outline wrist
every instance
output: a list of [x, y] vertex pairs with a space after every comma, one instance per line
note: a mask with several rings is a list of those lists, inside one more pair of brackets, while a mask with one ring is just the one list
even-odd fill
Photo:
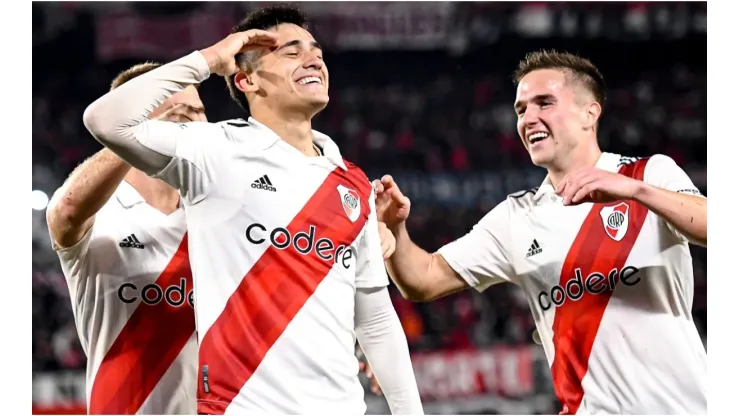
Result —
[[632, 195], [630, 199], [635, 201], [640, 202], [650, 190], [651, 186], [643, 181], [639, 181], [635, 180], [636, 184], [635, 190]]
[[209, 47], [199, 51], [203, 56], [208, 66], [210, 73], [215, 74], [219, 68], [219, 60], [217, 54]]
[[387, 227], [391, 232], [395, 238], [398, 238], [399, 236], [407, 234], [406, 225], [406, 221], [404, 220], [395, 225]]

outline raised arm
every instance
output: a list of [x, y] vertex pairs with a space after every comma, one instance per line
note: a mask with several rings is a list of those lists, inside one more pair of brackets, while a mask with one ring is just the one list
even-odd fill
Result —
[[107, 149], [103, 149], [88, 159], [75, 169], [62, 186], [57, 190], [51, 200], [46, 212], [47, 221], [52, 238], [57, 245], [62, 248], [67, 248], [77, 244], [92, 226], [96, 214], [110, 198], [125, 176], [130, 169], [129, 165]]
[[176, 124], [148, 119], [153, 110], [174, 94], [203, 81], [209, 77], [210, 73], [207, 62], [200, 52], [195, 52], [187, 56], [146, 73], [111, 91], [91, 104], [84, 112], [83, 121], [86, 127], [97, 140], [131, 165], [148, 174], [153, 175], [161, 171], [168, 165], [175, 153], [180, 127]]
[[155, 175], [164, 169], [176, 154], [178, 138], [181, 134], [178, 125], [148, 119], [150, 113], [166, 99], [189, 86], [201, 83], [213, 73], [225, 76], [231, 75], [238, 70], [234, 56], [243, 51], [274, 46], [277, 38], [274, 33], [258, 30], [251, 30], [230, 35], [211, 47], [193, 53], [142, 75], [113, 90], [90, 105], [84, 113], [83, 122], [95, 138], [131, 165], [151, 175]]

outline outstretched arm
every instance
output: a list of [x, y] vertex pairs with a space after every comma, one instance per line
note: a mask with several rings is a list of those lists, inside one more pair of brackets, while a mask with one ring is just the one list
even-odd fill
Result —
[[392, 230], [396, 239], [396, 248], [394, 254], [385, 262], [388, 272], [404, 298], [419, 302], [424, 302], [433, 300], [469, 287], [460, 275], [454, 271], [440, 253], [429, 253], [415, 244], [411, 239], [405, 227], [405, 223], [401, 223]]
[[507, 247], [509, 239], [509, 211], [506, 203], [501, 203], [484, 217], [468, 234], [448, 244], [432, 254], [417, 246], [411, 239], [406, 228], [406, 220], [410, 213], [410, 199], [404, 196], [391, 176], [386, 174], [382, 179], [373, 181], [374, 189], [377, 195], [376, 208], [379, 220], [386, 224], [393, 233], [396, 239], [395, 251], [385, 263], [390, 275], [405, 298], [415, 301], [429, 301], [472, 286], [481, 291], [494, 284], [513, 279], [515, 274], [508, 257]]

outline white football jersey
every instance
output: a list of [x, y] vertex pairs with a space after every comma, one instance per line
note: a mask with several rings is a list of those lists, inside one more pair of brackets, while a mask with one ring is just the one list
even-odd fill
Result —
[[[322, 156], [308, 157], [278, 137], [273, 131], [250, 117], [249, 122], [240, 119], [216, 123], [188, 123], [179, 125], [176, 152], [167, 168], [156, 175], [180, 190], [185, 204], [194, 281], [199, 348], [198, 412], [203, 413], [261, 412], [286, 414], [309, 413], [363, 414], [366, 409], [355, 356], [354, 299], [357, 288], [385, 287], [388, 283], [381, 252], [371, 183], [359, 168], [343, 160], [336, 145], [327, 136], [314, 131], [314, 143], [324, 151]], [[140, 135], [155, 137], [172, 134], [172, 124], [152, 121], [140, 125]]]
[[[510, 282], [519, 285], [525, 292], [551, 368], [555, 391], [566, 413], [655, 414], [704, 414], [707, 410], [706, 386], [707, 376], [706, 353], [691, 315], [694, 287], [692, 262], [687, 239], [663, 219], [635, 201], [565, 206], [548, 181], [537, 189], [511, 195], [489, 213], [465, 236], [441, 248], [439, 252], [460, 276], [479, 291], [497, 283]], [[700, 194], [687, 175], [672, 159], [662, 155], [638, 160], [604, 152], [597, 164], [598, 168], [632, 177], [654, 186], [678, 192]]]
[[124, 181], [96, 216], [94, 224], [79, 243], [69, 248], [61, 248], [52, 240], [68, 284], [78, 335], [87, 357], [87, 404], [89, 414], [195, 414], [196, 408], [197, 352], [191, 271], [189, 266], [184, 208], [167, 216], [149, 205], [131, 185]]

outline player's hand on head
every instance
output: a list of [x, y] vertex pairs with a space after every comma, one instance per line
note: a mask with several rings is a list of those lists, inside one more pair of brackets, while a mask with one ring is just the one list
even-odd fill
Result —
[[263, 30], [254, 29], [241, 32], [233, 33], [217, 43], [201, 51], [209, 66], [210, 72], [223, 76], [231, 76], [239, 70], [235, 57], [239, 53], [262, 49], [268, 49], [277, 46], [278, 40], [278, 36], [276, 33]]
[[557, 187], [555, 192], [562, 197], [564, 205], [576, 205], [587, 202], [598, 203], [607, 203], [616, 201], [633, 199], [643, 183], [632, 178], [616, 173], [609, 172], [595, 167], [588, 167], [566, 176]]
[[389, 228], [393, 228], [406, 220], [410, 214], [411, 202], [401, 191], [398, 186], [390, 175], [385, 175], [379, 180], [375, 180], [373, 184], [376, 195], [376, 209], [378, 221], [386, 224]]
[[378, 228], [381, 244], [381, 248], [383, 255], [383, 259], [386, 260], [390, 258], [390, 257], [395, 251], [396, 240], [391, 231], [387, 228], [386, 224], [382, 222], [378, 222]]

